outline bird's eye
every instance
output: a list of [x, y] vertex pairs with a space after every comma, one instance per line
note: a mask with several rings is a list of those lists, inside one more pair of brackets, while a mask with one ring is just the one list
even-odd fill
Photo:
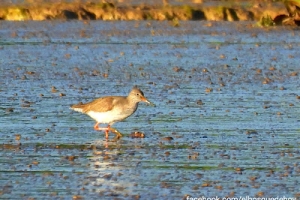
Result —
[[135, 94], [138, 96], [139, 96], [139, 93]]

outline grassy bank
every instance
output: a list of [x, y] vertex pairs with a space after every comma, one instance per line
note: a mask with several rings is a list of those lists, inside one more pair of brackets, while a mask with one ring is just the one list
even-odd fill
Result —
[[252, 20], [259, 21], [264, 16], [269, 16], [273, 19], [279, 15], [286, 15], [287, 13], [286, 9], [283, 3], [279, 2], [265, 1], [261, 1], [257, 2], [253, 1], [249, 1], [249, 3], [230, 3], [227, 1], [223, 1], [210, 4], [200, 3], [189, 5], [171, 5], [167, 4], [155, 5], [128, 5], [108, 3], [35, 3], [20, 4], [14, 5], [7, 4], [0, 7], [0, 20], [52, 20], [56, 19], [65, 20], [73, 19], [82, 20], [203, 20], [226, 21], [247, 21]]

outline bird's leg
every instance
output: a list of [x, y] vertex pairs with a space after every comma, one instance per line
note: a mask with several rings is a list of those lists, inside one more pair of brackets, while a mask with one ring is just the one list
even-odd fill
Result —
[[99, 127], [99, 124], [101, 123], [97, 122], [94, 126], [94, 130], [100, 130], [107, 131], [108, 129], [108, 127], [106, 128]]
[[115, 133], [117, 135], [117, 139], [118, 138], [122, 137], [122, 135], [119, 131], [114, 128], [111, 127], [109, 128], [111, 132]]
[[98, 130], [99, 126], [98, 128], [99, 123], [97, 122], [94, 126], [94, 130]]
[[122, 137], [122, 135], [119, 131], [114, 128], [113, 128], [109, 125], [105, 128], [99, 127], [99, 124], [101, 123], [97, 122], [94, 126], [95, 131], [96, 130], [100, 130], [105, 131], [105, 136], [107, 140], [109, 135], [109, 131], [110, 131], [116, 134], [118, 138]]
[[94, 130], [100, 130], [105, 131], [105, 135], [106, 139], [108, 139], [108, 135], [110, 128], [109, 124], [107, 128], [105, 128], [99, 127], [99, 124], [101, 123], [97, 122], [94, 126]]
[[108, 139], [110, 127], [110, 125], [108, 125], [106, 129], [105, 134], [106, 139]]

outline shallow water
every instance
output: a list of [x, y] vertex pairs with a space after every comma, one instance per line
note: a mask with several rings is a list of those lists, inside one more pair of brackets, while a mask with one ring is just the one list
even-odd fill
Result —
[[[241, 196], [260, 197], [299, 197], [300, 154], [299, 123], [299, 61], [300, 43], [299, 30], [285, 27], [266, 29], [260, 28], [251, 22], [181, 22], [178, 28], [167, 22], [109, 22], [93, 21], [89, 22], [71, 21], [29, 22], [1, 22], [0, 27], [0, 125], [0, 198], [43, 199], [97, 198], [148, 199], [182, 199], [186, 194], [195, 197], [237, 197]], [[136, 113], [124, 121], [113, 125], [125, 136], [115, 142], [112, 133], [109, 141], [105, 141], [104, 133], [93, 131], [93, 119], [69, 109], [70, 105], [80, 102], [87, 102], [98, 97], [108, 95], [126, 95], [134, 85], [140, 86], [146, 97], [157, 106], [153, 107], [141, 103]], [[129, 134], [135, 131], [145, 132], [146, 138], [133, 140]]]

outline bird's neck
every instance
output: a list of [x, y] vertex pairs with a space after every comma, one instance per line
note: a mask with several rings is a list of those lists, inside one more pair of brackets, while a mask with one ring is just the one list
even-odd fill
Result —
[[137, 107], [138, 106], [138, 102], [134, 101], [133, 101], [129, 98], [127, 96], [127, 103], [128, 107]]

